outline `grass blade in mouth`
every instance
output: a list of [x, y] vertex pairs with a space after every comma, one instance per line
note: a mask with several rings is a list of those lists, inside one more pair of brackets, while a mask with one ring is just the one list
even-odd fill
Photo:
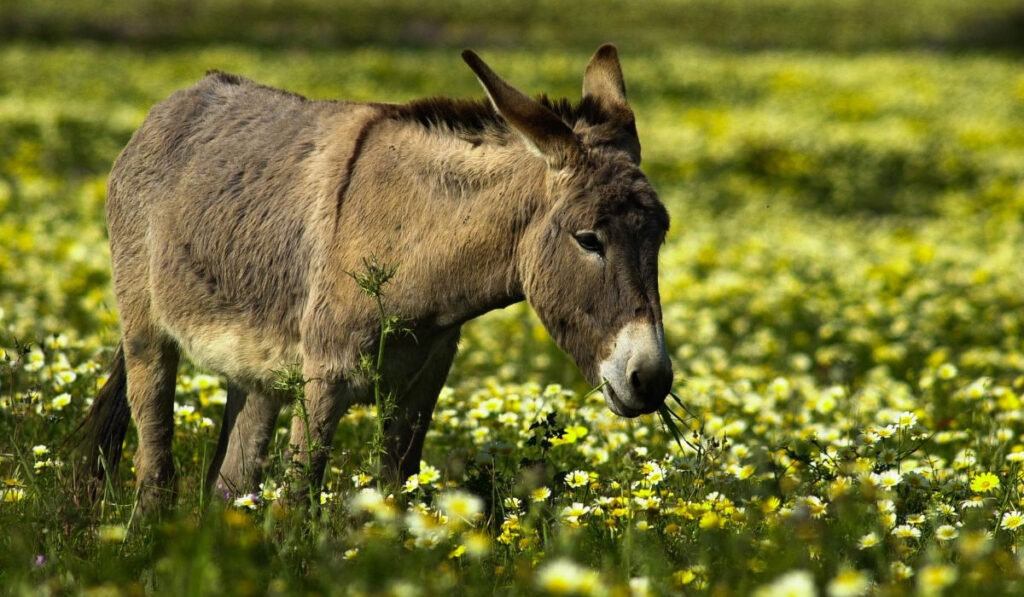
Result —
[[664, 426], [672, 436], [681, 450], [684, 449], [683, 444], [686, 441], [681, 430], [673, 419], [674, 416], [679, 417], [663, 402], [658, 408], [658, 413]]
[[604, 378], [601, 383], [591, 389], [582, 396], [581, 400], [584, 401], [590, 396], [602, 390], [604, 386], [610, 383]]
[[[699, 453], [700, 449], [688, 440], [687, 440], [684, 432], [680, 425], [688, 425], [687, 419], [682, 416], [674, 410], [664, 401], [658, 408], [657, 412], [663, 424], [680, 448], [683, 449], [684, 445]], [[673, 392], [668, 393], [691, 419], [697, 420], [699, 418], [688, 409], [679, 397]]]

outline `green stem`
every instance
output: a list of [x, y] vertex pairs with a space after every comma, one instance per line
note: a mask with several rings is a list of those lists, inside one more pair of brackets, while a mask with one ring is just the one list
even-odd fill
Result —
[[385, 448], [384, 428], [388, 414], [385, 410], [381, 394], [381, 372], [383, 365], [385, 345], [388, 333], [385, 313], [382, 299], [379, 292], [374, 295], [377, 307], [378, 317], [381, 326], [379, 339], [377, 356], [374, 374], [374, 399], [377, 410], [377, 439], [374, 454], [374, 467], [376, 474], [378, 491], [383, 491], [382, 480], [383, 473], [382, 466], [382, 454]]

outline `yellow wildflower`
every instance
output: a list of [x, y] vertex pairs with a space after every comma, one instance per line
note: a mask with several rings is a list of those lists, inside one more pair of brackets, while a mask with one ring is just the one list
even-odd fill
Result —
[[920, 571], [918, 579], [918, 590], [920, 595], [937, 595], [942, 593], [944, 589], [955, 582], [958, 576], [957, 569], [950, 565], [935, 564], [924, 566]]
[[997, 476], [988, 472], [977, 474], [971, 479], [970, 486], [971, 490], [977, 493], [986, 493], [998, 489], [1000, 484]]

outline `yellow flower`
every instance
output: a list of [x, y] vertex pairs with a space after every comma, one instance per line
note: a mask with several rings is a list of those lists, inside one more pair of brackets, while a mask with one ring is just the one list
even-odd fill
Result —
[[[970, 509], [981, 508], [986, 503], [986, 498], [978, 496], [974, 496], [963, 501], [959, 504], [961, 509]], [[992, 497], [987, 499], [991, 501]]]
[[742, 467], [735, 465], [728, 471], [739, 480], [745, 480], [751, 477], [757, 469], [752, 465], [749, 464]]
[[898, 561], [890, 563], [890, 568], [894, 577], [898, 580], [905, 580], [911, 578], [914, 574], [914, 570], [904, 563]]
[[867, 549], [876, 545], [879, 543], [879, 539], [875, 532], [871, 532], [864, 535], [859, 539], [858, 544], [858, 548], [862, 550]]
[[918, 589], [920, 594], [925, 595], [938, 595], [947, 587], [955, 582], [958, 576], [957, 570], [954, 566], [934, 564], [924, 566], [920, 571], [918, 579]]
[[470, 532], [462, 535], [462, 542], [461, 546], [465, 549], [465, 553], [474, 558], [480, 558], [484, 556], [489, 552], [491, 544], [490, 538], [486, 533], [476, 532]]
[[127, 529], [122, 525], [101, 525], [98, 529], [97, 534], [100, 541], [111, 543], [120, 542], [124, 540], [127, 534]]
[[759, 505], [761, 510], [763, 514], [768, 514], [775, 511], [780, 507], [781, 503], [780, 498], [773, 496], [762, 499]]
[[699, 525], [701, 529], [716, 529], [722, 527], [722, 518], [716, 513], [712, 511], [708, 511], [703, 514], [700, 519]]
[[440, 478], [440, 471], [436, 468], [426, 463], [421, 461], [421, 469], [417, 476], [419, 485], [427, 486], [435, 484]]
[[959, 531], [953, 525], [945, 524], [947, 525], [942, 525], [935, 529], [935, 537], [941, 541], [951, 541], [959, 536]]
[[851, 568], [840, 571], [838, 575], [829, 582], [827, 586], [827, 593], [829, 597], [858, 597], [865, 594], [871, 588], [871, 583], [869, 577], [864, 573]]
[[561, 435], [550, 439], [552, 445], [556, 446], [575, 443], [579, 439], [587, 435], [588, 429], [582, 426], [568, 426]]
[[579, 526], [579, 519], [587, 514], [591, 511], [591, 508], [579, 502], [575, 502], [570, 506], [565, 507], [562, 512], [562, 517], [572, 526]]
[[18, 487], [9, 487], [2, 492], [2, 501], [12, 503], [22, 501], [25, 497], [25, 491]]
[[919, 538], [921, 534], [919, 529], [909, 525], [905, 524], [895, 528], [891, 531], [894, 536], [901, 538]]
[[72, 398], [68, 393], [62, 393], [54, 398], [51, 402], [51, 407], [55, 410], [60, 411], [71, 402]]
[[756, 597], [772, 597], [777, 596], [798, 597], [812, 597], [817, 594], [813, 577], [810, 572], [803, 570], [795, 570], [782, 575], [770, 584], [760, 587], [752, 593]]
[[578, 488], [587, 485], [590, 481], [590, 476], [586, 471], [578, 470], [574, 470], [566, 475], [565, 482], [570, 488]]
[[870, 476], [871, 481], [877, 486], [887, 489], [891, 489], [901, 483], [903, 479], [903, 475], [895, 469], [891, 469], [880, 473], [872, 473]]
[[790, 391], [790, 384], [785, 378], [779, 377], [773, 380], [770, 385], [770, 389], [774, 396], [778, 398], [786, 397]]
[[817, 497], [818, 496], [803, 496], [802, 501], [809, 513], [813, 518], [819, 518], [824, 515], [827, 509], [827, 504]]
[[896, 424], [901, 428], [905, 428], [912, 427], [917, 424], [917, 416], [912, 412], [906, 411], [898, 414]]
[[655, 485], [661, 482], [664, 478], [664, 469], [655, 461], [647, 461], [641, 465], [640, 472], [645, 476], [644, 481], [649, 484]]
[[536, 489], [531, 492], [531, 497], [532, 501], [537, 502], [542, 502], [549, 498], [551, 494], [551, 490], [546, 487], [541, 487]]
[[1015, 530], [1023, 524], [1024, 524], [1024, 514], [1016, 510], [1012, 510], [1003, 514], [1000, 524], [1000, 527], [1006, 530]]
[[448, 554], [448, 559], [453, 559], [461, 557], [466, 551], [465, 545], [459, 545]]
[[849, 491], [852, 487], [852, 481], [850, 477], [843, 476], [839, 476], [830, 483], [828, 490], [829, 498], [833, 500], [840, 497]]
[[234, 507], [253, 509], [257, 508], [257, 502], [253, 494], [247, 494], [235, 499], [233, 503]]
[[690, 569], [685, 570], [679, 570], [673, 573], [672, 576], [673, 583], [677, 586], [684, 586], [693, 582], [698, 576]]
[[650, 587], [650, 579], [643, 577], [634, 577], [629, 580], [629, 592], [631, 597], [647, 597], [654, 594]]
[[998, 477], [994, 474], [986, 472], [975, 475], [970, 482], [970, 486], [971, 490], [977, 493], [986, 493], [998, 489], [1000, 484]]
[[602, 592], [602, 587], [597, 573], [581, 566], [570, 560], [561, 558], [544, 564], [539, 570], [536, 579], [538, 584], [543, 590], [556, 595], [583, 594], [596, 594]]
[[438, 502], [439, 509], [454, 522], [472, 523], [482, 515], [484, 503], [478, 496], [462, 491], [453, 491], [440, 495]]
[[960, 539], [957, 546], [961, 555], [967, 559], [974, 559], [985, 555], [990, 551], [992, 544], [992, 534], [988, 531], [973, 531], [964, 534]]
[[365, 512], [373, 515], [379, 520], [389, 520], [393, 519], [395, 514], [393, 509], [385, 497], [373, 488], [363, 488], [350, 498], [348, 505], [349, 509], [354, 512]]

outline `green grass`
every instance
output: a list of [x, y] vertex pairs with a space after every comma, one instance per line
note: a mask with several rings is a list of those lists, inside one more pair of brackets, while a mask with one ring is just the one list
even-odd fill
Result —
[[[178, 508], [159, 522], [134, 519], [128, 436], [121, 486], [112, 488], [100, 511], [76, 505], [60, 445], [88, 407], [118, 334], [102, 213], [108, 166], [154, 102], [217, 67], [315, 97], [401, 101], [426, 95], [480, 96], [479, 86], [452, 49], [369, 46], [311, 50], [272, 46], [215, 45], [138, 48], [67, 40], [55, 46], [20, 40], [0, 47], [0, 344], [8, 358], [0, 363], [0, 584], [9, 593], [325, 594], [534, 594], [564, 588], [585, 594], [744, 594], [785, 582], [826, 591], [868, 583], [885, 595], [924, 592], [1015, 594], [1021, 591], [1020, 463], [1023, 448], [1020, 394], [1024, 389], [1024, 271], [1018, 265], [1024, 238], [1024, 68], [1011, 57], [889, 49], [855, 55], [823, 54], [794, 49], [757, 52], [652, 43], [621, 53], [649, 172], [674, 218], [660, 264], [665, 326], [677, 375], [682, 443], [653, 416], [627, 421], [610, 414], [522, 304], [471, 322], [427, 440], [425, 473], [390, 500], [362, 489], [375, 427], [373, 409], [357, 409], [341, 422], [321, 507], [311, 515], [285, 506], [274, 497], [283, 480], [284, 431], [275, 438], [264, 494], [247, 503], [206, 503], [197, 492], [223, 410], [223, 381], [183, 366], [177, 395], [175, 460], [180, 475]], [[536, 48], [481, 50], [488, 62], [522, 89], [575, 97], [590, 46], [543, 50], [543, 38], [529, 38]], [[999, 487], [982, 487], [991, 472]]]

